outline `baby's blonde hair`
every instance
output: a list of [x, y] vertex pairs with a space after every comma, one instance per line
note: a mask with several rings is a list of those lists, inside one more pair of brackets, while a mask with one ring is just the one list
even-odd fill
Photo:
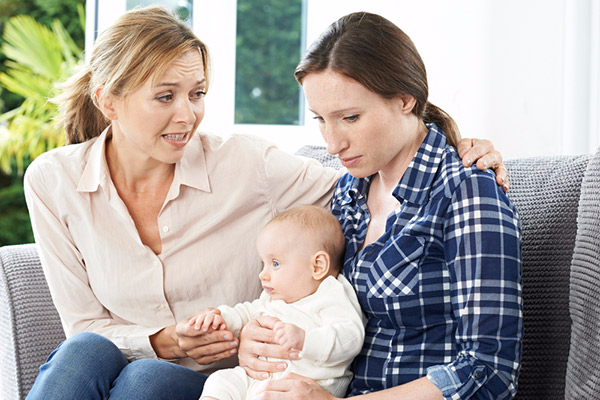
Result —
[[152, 76], [158, 78], [170, 63], [190, 50], [199, 51], [202, 58], [208, 89], [209, 61], [208, 50], [188, 26], [174, 15], [162, 7], [151, 6], [146, 8], [137, 8], [122, 15], [115, 23], [100, 34], [93, 47], [90, 62], [82, 67], [63, 84], [58, 86], [61, 93], [52, 100], [58, 104], [60, 113], [56, 125], [64, 127], [69, 144], [84, 142], [101, 134], [109, 122], [100, 110], [95, 94], [97, 89], [102, 87], [102, 99], [109, 94], [121, 97], [139, 88]]
[[332, 272], [339, 272], [343, 267], [345, 244], [343, 233], [340, 225], [338, 221], [330, 212], [323, 208], [312, 205], [303, 205], [283, 212], [277, 215], [268, 222], [266, 226], [275, 223], [290, 221], [297, 224], [305, 233], [314, 236], [317, 240], [318, 245], [328, 254], [331, 260], [331, 266]]

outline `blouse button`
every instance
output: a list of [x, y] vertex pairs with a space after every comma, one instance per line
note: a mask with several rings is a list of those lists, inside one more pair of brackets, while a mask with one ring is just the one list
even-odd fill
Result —
[[159, 260], [155, 260], [153, 263], [154, 266], [156, 267], [160, 267], [161, 264]]
[[169, 227], [165, 225], [162, 229], [163, 231], [163, 232], [167, 233], [169, 231]]

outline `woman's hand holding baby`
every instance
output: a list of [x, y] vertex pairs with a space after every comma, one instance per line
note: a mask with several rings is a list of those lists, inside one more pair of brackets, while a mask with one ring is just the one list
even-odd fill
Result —
[[298, 359], [299, 355], [297, 350], [288, 351], [276, 341], [275, 334], [273, 329], [276, 323], [281, 321], [274, 317], [265, 316], [251, 321], [242, 329], [239, 353], [239, 365], [243, 367], [246, 371], [247, 375], [255, 379], [263, 380], [268, 378], [271, 372], [281, 372], [287, 368], [287, 363], [283, 362], [272, 362], [257, 358], [260, 356], [284, 359]]
[[220, 314], [219, 310], [211, 309], [207, 309], [202, 311], [191, 317], [182, 321], [175, 326], [175, 339], [182, 352], [187, 356], [193, 359], [200, 364], [208, 364], [231, 356], [236, 353], [239, 342], [227, 329], [223, 319]]

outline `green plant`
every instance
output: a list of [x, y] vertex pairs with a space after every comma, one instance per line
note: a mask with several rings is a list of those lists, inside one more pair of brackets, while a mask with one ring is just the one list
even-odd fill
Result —
[[[60, 21], [56, 19], [52, 24], [51, 29], [37, 22], [29, 16], [20, 15], [10, 18], [6, 25], [3, 37], [5, 41], [1, 49], [8, 59], [5, 63], [7, 71], [0, 74], [0, 84], [7, 90], [21, 96], [25, 99], [19, 107], [0, 115], [0, 169], [9, 175], [15, 163], [19, 173], [23, 171], [26, 163], [46, 151], [64, 144], [64, 133], [55, 127], [53, 120], [57, 113], [57, 106], [50, 102], [56, 82], [62, 81], [83, 58], [83, 53], [73, 40]], [[85, 27], [83, 7], [79, 3], [78, 10], [81, 28]]]

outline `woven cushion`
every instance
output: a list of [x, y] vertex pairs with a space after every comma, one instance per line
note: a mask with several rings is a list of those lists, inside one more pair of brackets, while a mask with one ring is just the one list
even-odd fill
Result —
[[577, 235], [571, 270], [570, 308], [572, 321], [572, 329], [571, 344], [567, 368], [565, 398], [569, 400], [590, 399], [600, 399], [600, 244], [600, 150], [590, 162], [583, 181], [579, 206]]
[[569, 277], [571, 260], [575, 241], [577, 209], [581, 182], [591, 155], [577, 156], [543, 157], [512, 160], [506, 162], [511, 184], [509, 196], [516, 206], [522, 222], [523, 290], [524, 325], [523, 356], [516, 399], [563, 399], [566, 367], [569, 349], [570, 331], [569, 300]]
[[0, 361], [1, 368], [0, 399], [24, 399], [37, 377], [39, 367], [47, 357], [65, 337], [58, 314], [53, 304], [34, 244], [15, 246], [7, 246], [0, 248], [0, 306], [2, 311], [0, 319]]

